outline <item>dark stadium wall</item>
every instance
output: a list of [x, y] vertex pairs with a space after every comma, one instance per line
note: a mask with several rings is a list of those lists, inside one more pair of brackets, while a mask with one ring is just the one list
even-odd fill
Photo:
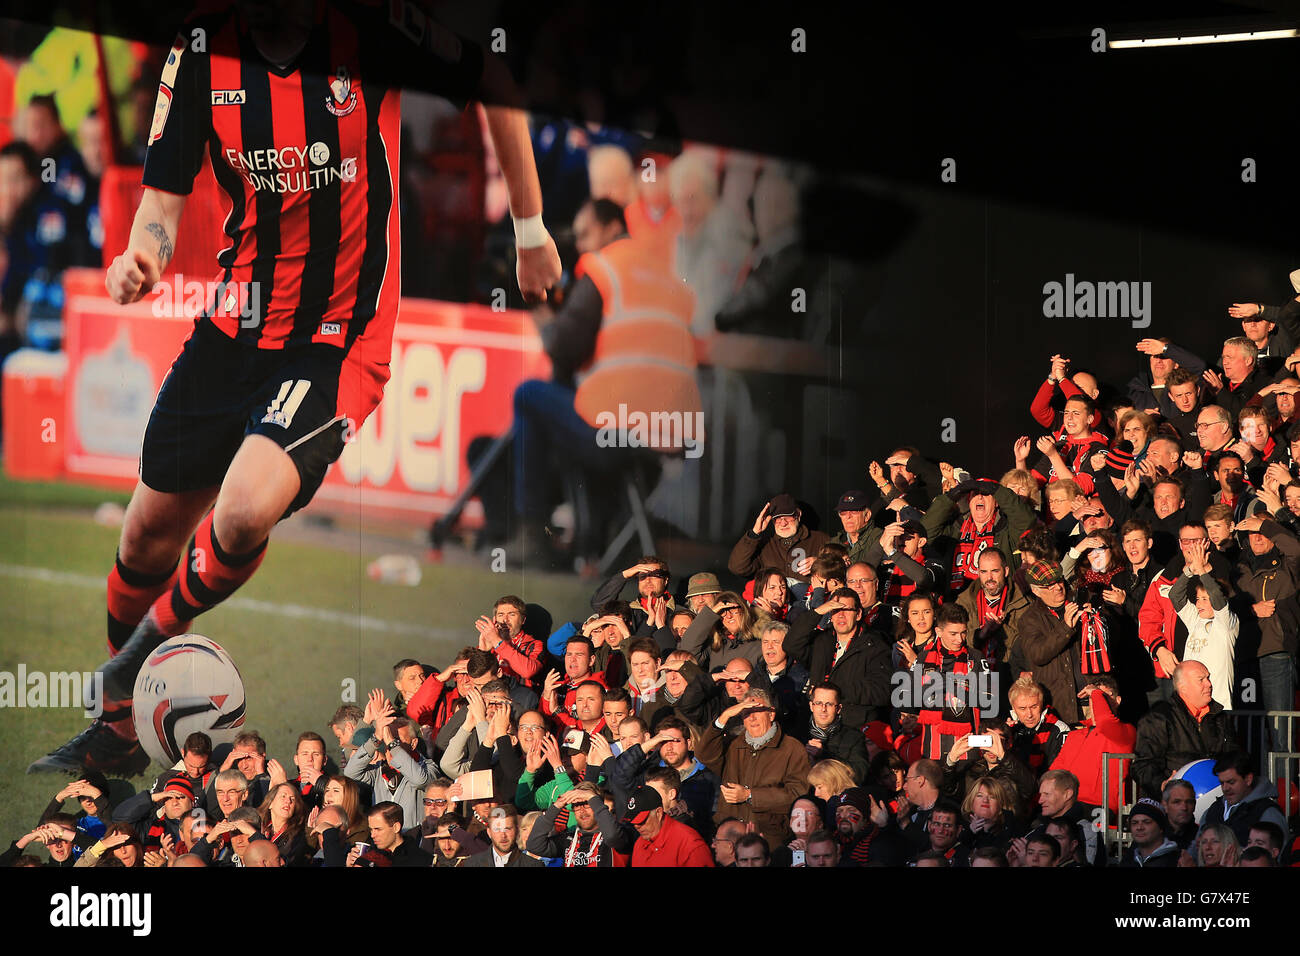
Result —
[[[1145, 360], [1134, 347], [1141, 338], [1166, 336], [1215, 365], [1224, 339], [1241, 333], [1240, 323], [1226, 314], [1231, 302], [1252, 300], [1279, 305], [1295, 295], [1287, 278], [1298, 263], [1231, 238], [1227, 223], [1222, 242], [1007, 203], [945, 197], [939, 192], [908, 191], [897, 195], [916, 214], [910, 235], [885, 265], [878, 300], [844, 303], [844, 338], [861, 343], [861, 361], [845, 363], [845, 381], [860, 397], [848, 411], [828, 401], [805, 409], [805, 425], [813, 429], [825, 420], [842, 422], [844, 438], [817, 459], [821, 474], [805, 474], [804, 493], [830, 502], [844, 488], [867, 485], [866, 462], [883, 459], [896, 443], [916, 443], [926, 455], [996, 478], [1012, 466], [1011, 444], [1022, 433], [1034, 438], [1046, 432], [1029, 415], [1029, 405], [1055, 351], [1073, 360], [1073, 368], [1093, 370], [1104, 385], [1121, 391]], [[1068, 273], [1083, 282], [1150, 282], [1150, 326], [1136, 329], [1129, 317], [1049, 318], [1044, 315], [1044, 283], [1065, 281]], [[942, 441], [947, 419], [951, 418], [956, 441]]]

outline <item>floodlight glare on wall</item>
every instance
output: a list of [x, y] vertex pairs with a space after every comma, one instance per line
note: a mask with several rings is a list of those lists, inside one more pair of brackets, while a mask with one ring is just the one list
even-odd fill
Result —
[[1300, 30], [1288, 29], [1189, 36], [1180, 36], [1114, 40], [1107, 42], [1110, 49], [1131, 49], [1186, 45], [1236, 42], [1273, 39], [1294, 38], [1300, 35]]

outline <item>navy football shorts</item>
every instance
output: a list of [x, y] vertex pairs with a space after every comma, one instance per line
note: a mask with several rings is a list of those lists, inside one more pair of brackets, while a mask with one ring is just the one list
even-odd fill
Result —
[[265, 435], [286, 450], [300, 475], [301, 487], [285, 516], [305, 506], [318, 490], [328, 468], [344, 451], [348, 420], [338, 409], [339, 380], [345, 352], [334, 346], [315, 343], [284, 350], [258, 349], [231, 339], [207, 320], [199, 320], [160, 388], [144, 437], [140, 463], [141, 481], [158, 492], [175, 493], [219, 486], [243, 440], [249, 434]]

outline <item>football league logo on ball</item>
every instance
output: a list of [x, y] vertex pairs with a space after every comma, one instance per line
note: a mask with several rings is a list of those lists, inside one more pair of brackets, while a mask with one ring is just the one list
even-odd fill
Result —
[[205, 732], [215, 745], [232, 742], [244, 722], [246, 706], [242, 679], [235, 663], [221, 646], [201, 635], [187, 634], [166, 641], [156, 649], [138, 675], [134, 690], [134, 719], [138, 737], [146, 752], [160, 763], [171, 764], [180, 758], [185, 739], [193, 732]]

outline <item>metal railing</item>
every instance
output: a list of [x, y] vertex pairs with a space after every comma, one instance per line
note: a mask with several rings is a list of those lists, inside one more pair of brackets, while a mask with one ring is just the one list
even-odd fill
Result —
[[[1102, 771], [1101, 838], [1110, 863], [1118, 863], [1130, 839], [1124, 825], [1125, 818], [1136, 801], [1136, 783], [1128, 777], [1132, 761], [1136, 759], [1137, 754], [1104, 752], [1102, 756]], [[1111, 826], [1111, 768], [1114, 761], [1120, 762], [1117, 771], [1117, 788], [1119, 797], [1113, 832]]]
[[[1259, 772], [1284, 787], [1279, 803], [1285, 816], [1289, 818], [1296, 777], [1300, 770], [1300, 752], [1296, 752], [1295, 729], [1300, 711], [1237, 710], [1227, 712], [1241, 748], [1249, 753], [1259, 755]], [[1137, 754], [1104, 752], [1102, 756], [1102, 779], [1101, 834], [1106, 851], [1111, 861], [1118, 861], [1131, 839], [1125, 828], [1125, 821], [1137, 798], [1136, 783], [1131, 777], [1131, 762], [1137, 758]], [[1119, 798], [1117, 812], [1112, 814], [1110, 805], [1111, 779], [1117, 779]], [[1277, 740], [1286, 744], [1286, 750], [1273, 750], [1271, 744]]]

